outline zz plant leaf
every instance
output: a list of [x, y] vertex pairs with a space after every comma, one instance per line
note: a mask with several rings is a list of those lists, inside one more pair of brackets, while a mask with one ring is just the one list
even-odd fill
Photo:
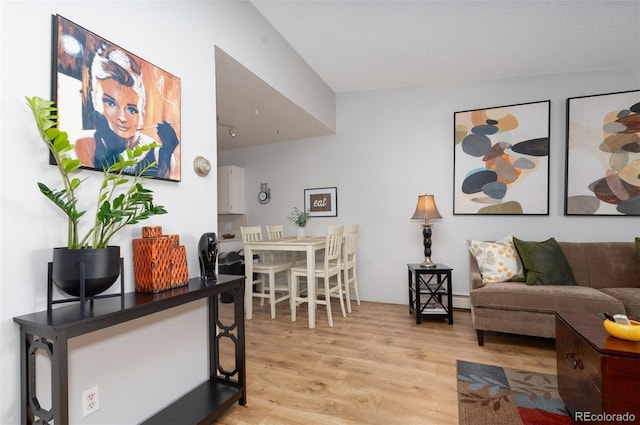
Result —
[[107, 248], [111, 238], [125, 226], [136, 224], [153, 216], [168, 213], [164, 207], [153, 203], [153, 191], [143, 187], [144, 174], [156, 167], [155, 161], [144, 167], [134, 176], [125, 176], [125, 170], [138, 164], [136, 158], [140, 157], [152, 149], [159, 147], [156, 143], [127, 149], [114, 164], [103, 170], [102, 182], [97, 196], [96, 209], [92, 225], [81, 238], [78, 230], [80, 218], [86, 215], [86, 211], [78, 211], [77, 206], [78, 201], [76, 193], [85, 179], [70, 176], [80, 170], [82, 164], [79, 159], [69, 157], [64, 154], [71, 151], [75, 148], [69, 140], [67, 133], [57, 128], [57, 110], [52, 101], [38, 97], [26, 97], [26, 101], [32, 112], [41, 138], [54, 160], [61, 178], [62, 189], [51, 189], [46, 184], [38, 182], [39, 191], [67, 215], [67, 249]]

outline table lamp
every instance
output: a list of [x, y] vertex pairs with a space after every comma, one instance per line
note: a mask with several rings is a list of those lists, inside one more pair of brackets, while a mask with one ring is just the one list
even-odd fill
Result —
[[419, 195], [417, 205], [414, 213], [411, 219], [424, 219], [423, 227], [424, 251], [425, 260], [420, 265], [421, 267], [430, 268], [435, 268], [436, 264], [431, 261], [431, 236], [432, 234], [430, 220], [439, 219], [443, 219], [439, 212], [436, 205], [435, 200], [433, 195]]

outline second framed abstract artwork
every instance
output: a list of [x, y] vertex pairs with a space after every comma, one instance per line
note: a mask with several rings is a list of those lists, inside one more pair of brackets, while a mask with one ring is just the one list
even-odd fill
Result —
[[454, 214], [543, 215], [549, 215], [549, 145], [550, 123], [550, 100], [464, 111], [454, 113]]
[[640, 216], [640, 90], [578, 97], [567, 99], [567, 155], [565, 197], [565, 215], [596, 215]]

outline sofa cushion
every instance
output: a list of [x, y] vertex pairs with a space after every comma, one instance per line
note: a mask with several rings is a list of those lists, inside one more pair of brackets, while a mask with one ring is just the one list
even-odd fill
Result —
[[519, 256], [522, 262], [525, 273], [525, 280], [527, 285], [576, 285], [572, 271], [557, 241], [553, 238], [540, 242], [534, 242], [524, 241], [514, 237], [513, 241]]
[[478, 241], [470, 240], [468, 242], [469, 251], [474, 256], [481, 274], [483, 284], [508, 281], [524, 281], [524, 274], [522, 264], [513, 244], [512, 235], [510, 234], [495, 242]]
[[626, 312], [626, 314], [629, 318], [640, 321], [640, 288], [603, 288], [601, 291], [621, 301], [624, 305]]
[[587, 286], [600, 289], [605, 288], [639, 288], [640, 270], [640, 260], [637, 255], [634, 241], [628, 242], [558, 242], [572, 270], [576, 283], [581, 286]]
[[568, 285], [528, 285], [524, 283], [516, 282], [506, 283], [502, 282], [484, 286], [470, 291], [470, 301], [472, 306], [477, 307], [493, 308], [505, 310], [520, 310], [546, 312], [551, 313], [564, 310], [571, 311], [581, 311], [597, 313], [608, 312], [612, 314], [624, 314], [625, 310], [623, 302], [597, 289], [587, 287]]

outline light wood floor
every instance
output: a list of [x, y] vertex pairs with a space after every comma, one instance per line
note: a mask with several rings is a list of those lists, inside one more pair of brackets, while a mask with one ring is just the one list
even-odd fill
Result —
[[265, 425], [269, 424], [306, 425], [367, 424], [438, 425], [457, 424], [456, 359], [552, 374], [556, 373], [554, 340], [491, 333], [487, 333], [484, 347], [478, 347], [468, 310], [455, 310], [453, 325], [448, 325], [446, 320], [425, 321], [418, 326], [405, 305], [364, 302], [359, 306], [353, 303], [353, 312], [345, 318], [341, 317], [338, 301], [333, 302], [334, 328], [328, 328], [324, 306], [318, 306], [316, 330], [308, 329], [305, 304], [299, 309], [297, 322], [291, 322], [287, 302], [277, 304], [277, 319], [270, 319], [268, 304], [260, 306], [258, 301], [254, 301], [254, 318], [246, 323], [247, 406], [234, 405], [216, 424]]

